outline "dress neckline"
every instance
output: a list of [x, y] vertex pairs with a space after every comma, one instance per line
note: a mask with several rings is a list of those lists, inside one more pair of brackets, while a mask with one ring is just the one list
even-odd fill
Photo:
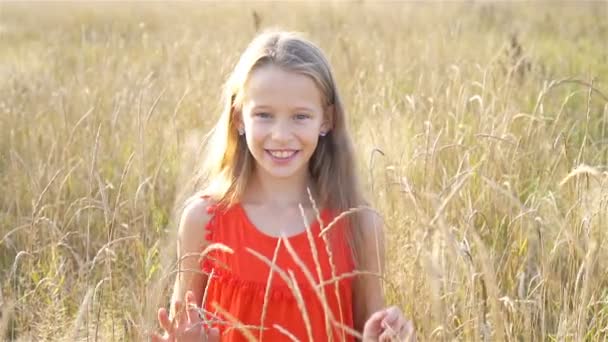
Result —
[[[258, 236], [262, 239], [276, 243], [281, 237], [267, 234], [258, 228], [251, 220], [248, 214], [242, 204], [239, 202], [235, 204], [237, 211], [242, 217], [245, 223], [245, 225], [254, 235]], [[307, 231], [306, 229], [302, 231], [285, 237], [291, 242], [298, 241], [303, 239], [307, 239]], [[309, 223], [309, 228], [312, 232], [314, 237], [318, 235], [319, 227], [319, 220], [315, 217], [313, 221]], [[325, 221], [326, 210], [322, 209], [320, 213], [321, 220]]]

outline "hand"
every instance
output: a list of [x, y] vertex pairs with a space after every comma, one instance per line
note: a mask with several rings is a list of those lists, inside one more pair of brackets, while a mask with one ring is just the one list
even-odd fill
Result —
[[164, 337], [156, 333], [151, 335], [152, 342], [219, 342], [219, 331], [217, 328], [205, 329], [203, 326], [203, 322], [199, 316], [198, 309], [195, 301], [195, 297], [192, 291], [187, 291], [185, 298], [186, 305], [185, 310], [182, 306], [182, 301], [175, 301], [175, 318], [174, 323], [170, 321], [166, 308], [160, 308], [158, 312], [158, 320], [161, 326], [165, 331]]
[[413, 323], [405, 318], [399, 308], [394, 306], [375, 312], [367, 321], [364, 326], [363, 333], [363, 342], [374, 342], [378, 341], [382, 342], [387, 341], [401, 341], [414, 342], [416, 339]]

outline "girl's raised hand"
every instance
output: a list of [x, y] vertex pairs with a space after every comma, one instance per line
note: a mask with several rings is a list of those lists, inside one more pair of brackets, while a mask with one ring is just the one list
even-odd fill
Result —
[[203, 326], [203, 322], [199, 316], [194, 294], [191, 291], [187, 291], [185, 298], [186, 307], [184, 311], [182, 306], [183, 302], [179, 300], [175, 302], [175, 312], [176, 318], [172, 323], [165, 308], [160, 308], [158, 312], [158, 321], [165, 332], [163, 337], [157, 333], [151, 334], [152, 342], [214, 342], [219, 341], [219, 331], [217, 328], [205, 329]]
[[378, 311], [369, 318], [365, 324], [363, 331], [363, 342], [405, 341], [410, 342], [416, 341], [415, 333], [413, 323], [405, 318], [399, 308], [394, 306]]

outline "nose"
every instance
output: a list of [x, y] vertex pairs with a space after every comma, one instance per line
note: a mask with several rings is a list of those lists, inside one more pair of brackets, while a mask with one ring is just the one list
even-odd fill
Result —
[[280, 142], [284, 142], [289, 140], [291, 136], [291, 126], [289, 121], [287, 120], [277, 120], [274, 124], [272, 128], [271, 135], [272, 139]]

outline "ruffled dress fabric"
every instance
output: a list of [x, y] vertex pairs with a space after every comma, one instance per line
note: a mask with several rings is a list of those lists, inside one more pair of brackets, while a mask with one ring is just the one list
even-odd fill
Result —
[[[353, 269], [353, 262], [346, 238], [345, 223], [340, 220], [331, 228], [330, 233], [320, 236], [321, 224], [316, 220], [311, 223], [308, 231], [283, 239], [273, 237], [263, 233], [255, 227], [240, 204], [236, 204], [228, 208], [223, 208], [213, 205], [208, 208], [211, 218], [206, 228], [208, 243], [220, 243], [230, 248], [232, 252], [214, 249], [201, 260], [202, 271], [212, 275], [208, 281], [206, 297], [203, 306], [211, 326], [220, 328], [221, 341], [288, 341], [296, 339], [300, 341], [355, 341], [348, 330], [353, 328], [352, 293], [352, 279], [349, 275]], [[325, 227], [336, 217], [327, 209], [319, 214]]]

